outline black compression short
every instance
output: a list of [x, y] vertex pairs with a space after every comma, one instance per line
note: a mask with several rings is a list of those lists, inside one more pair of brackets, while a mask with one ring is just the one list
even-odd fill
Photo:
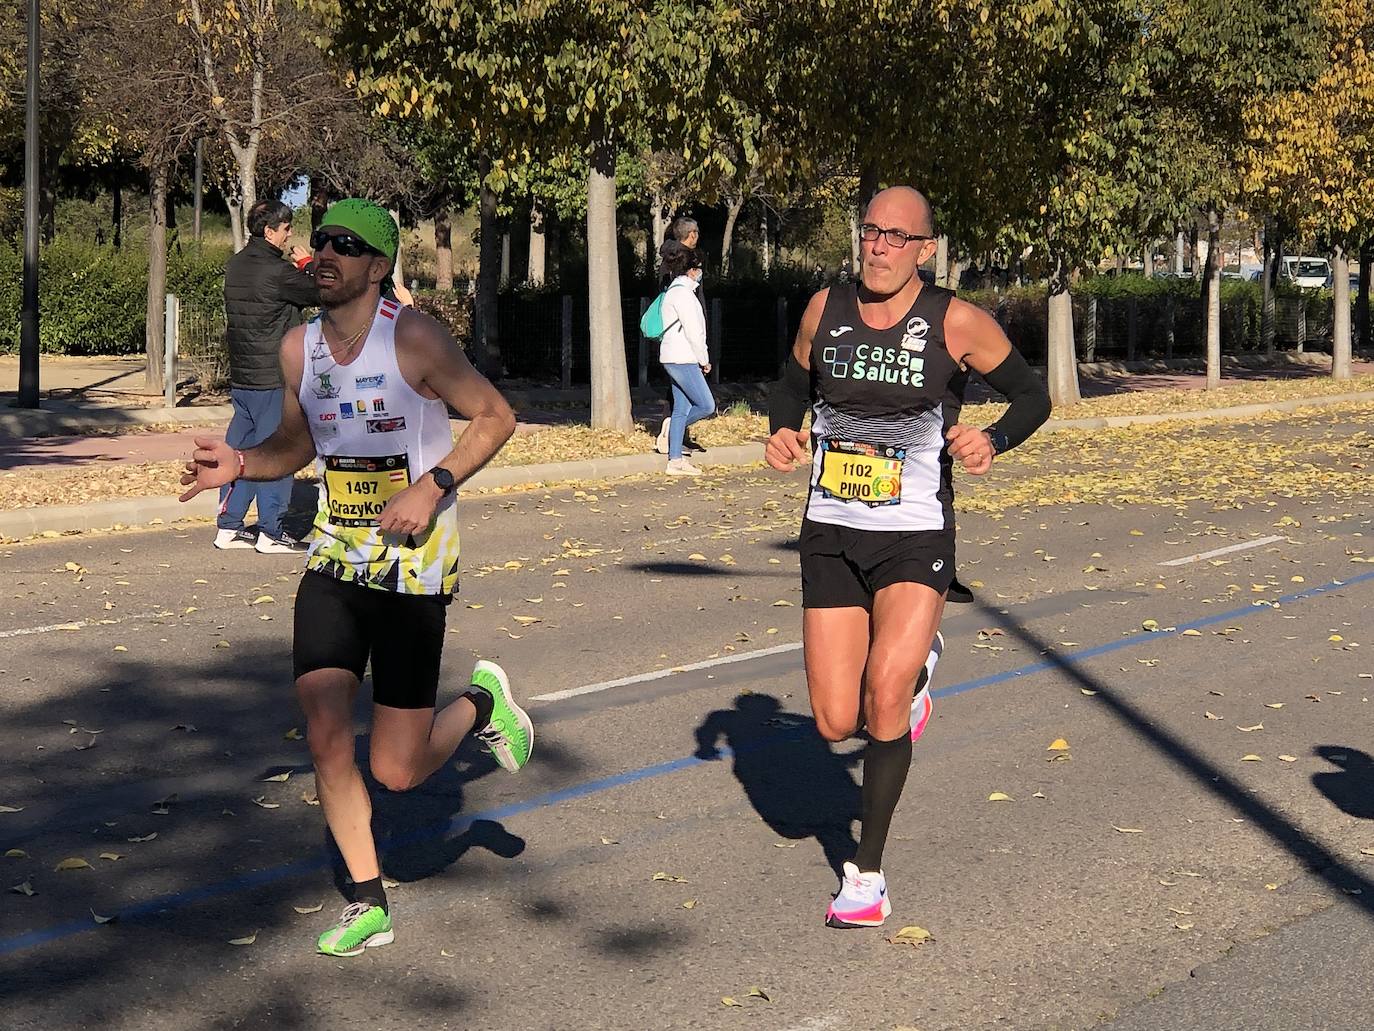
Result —
[[324, 668], [346, 669], [361, 680], [370, 657], [374, 703], [402, 709], [434, 708], [436, 699], [449, 596], [407, 595], [340, 580], [310, 569], [304, 573], [295, 601], [293, 660], [295, 678]]
[[953, 530], [906, 531], [882, 531], [862, 530], [804, 519], [799, 537], [804, 608], [862, 607], [871, 612], [874, 594], [883, 588], [899, 582], [920, 583], [944, 595], [955, 577], [955, 539]]

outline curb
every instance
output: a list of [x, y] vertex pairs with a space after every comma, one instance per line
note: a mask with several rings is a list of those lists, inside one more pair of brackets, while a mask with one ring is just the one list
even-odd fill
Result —
[[172, 408], [109, 409], [46, 410], [19, 412], [0, 412], [0, 437], [12, 438], [81, 435], [144, 425], [175, 424], [186, 426], [226, 425], [233, 415], [233, 405], [209, 405], [200, 407]]
[[[84, 505], [50, 506], [0, 513], [0, 538], [16, 538], [169, 523], [179, 520], [212, 519], [217, 511], [217, 496], [205, 492], [186, 505], [167, 497], [133, 498]], [[481, 494], [493, 489], [520, 486], [534, 487], [576, 481], [661, 473], [665, 459], [659, 454], [639, 454], [588, 460], [482, 469], [462, 486], [460, 495]], [[1374, 391], [1237, 406], [1206, 411], [1097, 417], [1048, 421], [1041, 429], [1047, 432], [1074, 429], [1097, 429], [1169, 422], [1244, 418], [1253, 415], [1374, 400]], [[753, 443], [708, 449], [698, 460], [703, 465], [738, 467], [762, 463], [762, 441]]]

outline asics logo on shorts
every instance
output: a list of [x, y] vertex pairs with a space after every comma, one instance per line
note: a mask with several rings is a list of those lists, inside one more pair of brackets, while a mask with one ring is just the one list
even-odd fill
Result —
[[935, 572], [939, 572], [942, 569], [944, 564], [943, 559], [937, 559], [932, 565], [931, 569]]

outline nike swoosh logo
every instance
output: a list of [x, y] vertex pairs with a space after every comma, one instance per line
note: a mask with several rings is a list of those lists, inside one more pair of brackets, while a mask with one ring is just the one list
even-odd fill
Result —
[[853, 331], [853, 326], [843, 325], [836, 329], [829, 331], [829, 335], [833, 338], [839, 337], [849, 332]]

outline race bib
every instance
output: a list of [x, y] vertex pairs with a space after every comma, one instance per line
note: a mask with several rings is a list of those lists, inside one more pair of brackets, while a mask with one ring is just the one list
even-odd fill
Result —
[[389, 499], [410, 485], [407, 459], [405, 455], [368, 457], [330, 455], [324, 457], [325, 469], [324, 475], [330, 522], [338, 526], [355, 527], [376, 526]]
[[906, 449], [827, 439], [821, 441], [820, 474], [817, 484], [823, 496], [846, 502], [856, 501], [872, 507], [900, 504], [901, 496], [902, 468]]

